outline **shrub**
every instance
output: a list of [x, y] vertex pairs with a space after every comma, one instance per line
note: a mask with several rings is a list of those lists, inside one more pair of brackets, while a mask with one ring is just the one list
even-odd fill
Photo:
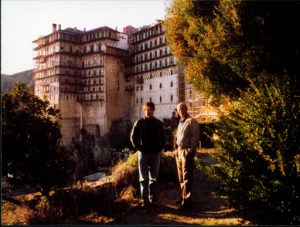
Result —
[[213, 134], [215, 130], [215, 122], [200, 122], [199, 125], [200, 136], [201, 146], [203, 148], [210, 148], [214, 147], [214, 145], [212, 139]]
[[165, 131], [166, 137], [166, 142], [165, 147], [164, 147], [166, 151], [170, 151], [173, 150], [175, 139], [176, 132], [175, 134], [175, 132], [177, 128], [178, 123], [178, 119], [174, 117], [169, 119], [165, 118], [163, 119], [163, 123]]
[[121, 150], [127, 147], [133, 148], [132, 147], [130, 140], [130, 133], [133, 125], [131, 121], [128, 119], [120, 118], [122, 119], [115, 120], [113, 121], [109, 131], [108, 136], [110, 143], [112, 147], [118, 150]]
[[69, 157], [70, 155], [69, 151], [59, 145], [61, 137], [60, 113], [58, 109], [49, 106], [49, 102], [41, 100], [32, 93], [26, 86], [26, 84], [16, 84], [11, 93], [7, 93], [2, 96], [3, 137], [3, 175], [9, 174], [13, 176], [13, 180], [24, 183], [39, 184], [43, 193], [47, 195], [52, 186], [61, 186], [66, 184], [71, 178], [73, 172], [74, 164]]
[[160, 167], [159, 172], [159, 176], [158, 178], [159, 182], [178, 182], [177, 170], [176, 163], [174, 155], [174, 152], [165, 152], [161, 153]]
[[259, 85], [251, 84], [251, 86], [240, 101], [234, 104], [232, 113], [227, 116], [222, 116], [220, 121], [216, 125], [216, 133], [220, 139], [215, 141], [217, 148], [222, 152], [219, 158], [220, 164], [218, 171], [218, 178], [220, 182], [220, 195], [225, 196], [232, 206], [240, 210], [246, 215], [252, 212], [259, 214], [260, 218], [252, 221], [260, 223], [293, 224], [300, 223], [299, 207], [300, 201], [300, 190], [299, 173], [300, 155], [299, 151], [300, 140], [299, 136], [300, 122], [299, 99], [298, 102], [292, 88], [290, 88], [293, 84], [288, 81], [284, 83], [274, 82], [266, 85], [265, 81]]

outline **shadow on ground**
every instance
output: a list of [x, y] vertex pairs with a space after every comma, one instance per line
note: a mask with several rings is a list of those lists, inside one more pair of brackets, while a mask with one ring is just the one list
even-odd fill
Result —
[[[197, 170], [195, 170], [194, 181], [194, 199], [193, 208], [187, 211], [177, 211], [175, 201], [180, 196], [179, 185], [178, 183], [160, 183], [160, 191], [158, 200], [160, 204], [158, 208], [149, 208], [147, 209], [136, 206], [132, 208], [130, 212], [125, 219], [116, 224], [156, 224], [177, 225], [181, 224], [190, 225], [200, 224], [209, 225], [237, 225], [246, 224], [246, 223], [235, 210], [230, 208], [223, 202], [213, 196], [213, 195], [216, 190], [216, 184], [212, 179], [205, 177]], [[215, 162], [211, 159], [211, 154], [205, 153], [197, 153], [197, 156], [201, 162], [205, 162], [207, 164], [211, 164]]]

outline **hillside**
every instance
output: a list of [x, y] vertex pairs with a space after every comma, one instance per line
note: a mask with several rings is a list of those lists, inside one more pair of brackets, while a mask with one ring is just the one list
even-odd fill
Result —
[[33, 77], [33, 70], [27, 70], [25, 71], [24, 71], [14, 74], [11, 75], [1, 74], [1, 93], [3, 93], [10, 92], [14, 84], [15, 83], [22, 82], [28, 84], [28, 86], [32, 89], [34, 88]]
[[[169, 156], [162, 163], [160, 171], [159, 193], [158, 195], [159, 207], [144, 209], [138, 206], [139, 199], [138, 180], [137, 170], [132, 169], [116, 168], [114, 178], [114, 184], [109, 184], [109, 180], [104, 181], [105, 183], [101, 186], [102, 180], [85, 183], [85, 186], [73, 190], [69, 188], [67, 193], [57, 191], [56, 196], [52, 197], [52, 207], [43, 208], [43, 204], [48, 206], [41, 198], [39, 192], [25, 192], [26, 188], [15, 189], [8, 184], [6, 186], [2, 181], [3, 198], [1, 214], [2, 214], [2, 225], [36, 225], [47, 224], [55, 225], [65, 224], [94, 225], [99, 224], [134, 225], [247, 225], [252, 225], [251, 221], [243, 218], [239, 212], [232, 208], [222, 200], [215, 196], [217, 188], [216, 182], [211, 178], [204, 175], [200, 169], [196, 168], [195, 173], [194, 180], [194, 205], [192, 209], [187, 211], [177, 211], [175, 201], [180, 195], [179, 185], [177, 181], [176, 173], [175, 160]], [[201, 149], [196, 153], [197, 159], [203, 165], [214, 165], [216, 161], [212, 158], [217, 152], [213, 149]], [[137, 184], [136, 187], [125, 185], [134, 180]], [[119, 189], [118, 197], [112, 197], [115, 196], [119, 184]], [[38, 200], [42, 201], [38, 206], [33, 204], [37, 204]], [[109, 185], [115, 185], [115, 190]]]

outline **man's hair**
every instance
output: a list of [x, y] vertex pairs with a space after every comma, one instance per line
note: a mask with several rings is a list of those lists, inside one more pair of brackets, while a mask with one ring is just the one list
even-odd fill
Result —
[[150, 102], [145, 102], [143, 105], [143, 110], [147, 109], [148, 107], [152, 110], [155, 110], [155, 106], [154, 103]]
[[180, 107], [184, 107], [187, 111], [187, 106], [184, 102], [180, 102], [177, 106], [176, 108], [177, 110], [178, 111]]

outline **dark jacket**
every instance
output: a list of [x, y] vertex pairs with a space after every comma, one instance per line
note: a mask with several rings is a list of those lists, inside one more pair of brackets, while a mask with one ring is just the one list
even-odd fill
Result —
[[153, 127], [151, 131], [147, 130], [146, 128], [149, 121], [149, 119], [141, 118], [135, 122], [131, 132], [130, 138], [131, 142], [135, 149], [140, 151], [143, 152], [150, 152], [157, 153], [163, 150], [165, 145], [165, 131], [162, 122], [156, 118], [153, 118], [151, 123]]

